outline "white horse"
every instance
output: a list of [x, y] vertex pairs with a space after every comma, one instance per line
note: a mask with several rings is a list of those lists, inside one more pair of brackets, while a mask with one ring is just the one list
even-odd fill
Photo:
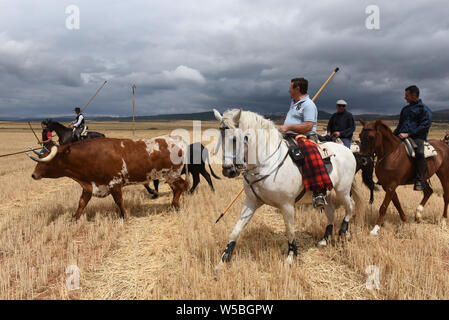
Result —
[[[222, 115], [214, 108], [214, 115], [220, 123], [221, 136], [221, 145], [223, 152], [223, 174], [227, 177], [232, 178], [239, 175], [241, 166], [245, 168], [245, 177], [244, 186], [246, 197], [240, 218], [237, 222], [230, 236], [230, 240], [221, 257], [221, 262], [226, 262], [230, 259], [238, 237], [257, 209], [264, 203], [280, 209], [283, 215], [288, 241], [288, 251], [287, 262], [292, 263], [293, 255], [297, 256], [297, 250], [294, 227], [295, 203], [304, 188], [302, 176], [298, 168], [288, 155], [288, 147], [273, 122], [255, 113], [238, 109], [229, 110]], [[324, 236], [319, 245], [326, 246], [333, 231], [334, 212], [337, 205], [343, 204], [346, 212], [338, 235], [348, 235], [348, 224], [353, 213], [354, 204], [363, 205], [359, 190], [354, 179], [356, 167], [356, 161], [350, 149], [342, 145], [327, 141], [325, 145], [335, 156], [331, 157], [333, 168], [330, 174], [330, 178], [333, 184], [333, 192], [327, 192], [325, 210], [328, 222]], [[356, 203], [350, 198], [351, 191]]]

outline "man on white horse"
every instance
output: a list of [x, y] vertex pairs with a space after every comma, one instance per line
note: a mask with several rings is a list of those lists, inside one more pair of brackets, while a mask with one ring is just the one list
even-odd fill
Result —
[[[298, 135], [302, 134], [313, 141], [318, 142], [318, 138], [316, 133], [317, 119], [318, 114], [316, 106], [307, 94], [308, 86], [308, 80], [301, 78], [295, 78], [291, 80], [289, 91], [292, 101], [284, 123], [279, 129], [286, 139], [291, 141]], [[326, 185], [322, 183], [319, 183], [315, 185], [312, 183], [311, 188], [313, 192], [313, 203], [315, 208], [323, 209], [326, 203], [325, 198], [327, 190]], [[326, 181], [330, 181], [321, 158], [317, 157], [313, 162], [314, 166], [319, 168]]]

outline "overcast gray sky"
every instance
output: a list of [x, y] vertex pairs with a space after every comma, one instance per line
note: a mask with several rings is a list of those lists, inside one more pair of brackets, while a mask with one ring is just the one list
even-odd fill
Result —
[[[317, 101], [318, 108], [325, 111], [334, 111], [336, 99], [347, 100], [349, 111], [396, 114], [405, 105], [404, 88], [414, 83], [420, 87], [422, 100], [433, 110], [449, 108], [449, 4], [447, 0], [405, 1], [324, 0], [320, 1], [213, 1], [134, 1], [1, 0], [0, 5], [0, 117], [43, 117], [71, 115], [74, 106], [83, 106], [105, 79], [108, 83], [86, 110], [86, 116], [107, 115], [131, 115], [131, 84], [136, 83], [136, 115], [201, 112], [217, 108], [221, 111], [234, 106], [259, 112], [287, 112], [289, 104], [288, 86], [292, 77], [302, 76], [309, 79], [309, 92], [312, 96], [337, 66], [341, 69]], [[73, 4], [80, 9], [80, 30], [66, 29], [66, 7]], [[380, 29], [369, 30], [364, 23], [369, 15], [364, 11], [368, 5], [377, 5], [380, 11]]]

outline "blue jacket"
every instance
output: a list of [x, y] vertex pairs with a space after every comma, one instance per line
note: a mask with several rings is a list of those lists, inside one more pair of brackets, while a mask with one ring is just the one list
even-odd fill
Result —
[[415, 138], [426, 140], [427, 138], [428, 132], [432, 123], [432, 114], [429, 108], [419, 99], [416, 103], [409, 104], [402, 109], [398, 126], [394, 131], [394, 134], [397, 135], [401, 133], [408, 133], [411, 138]]
[[345, 110], [340, 113], [334, 113], [329, 120], [327, 128], [327, 131], [331, 133], [338, 131], [340, 132], [340, 137], [345, 138], [352, 139], [355, 128], [355, 124], [353, 116], [350, 112]]

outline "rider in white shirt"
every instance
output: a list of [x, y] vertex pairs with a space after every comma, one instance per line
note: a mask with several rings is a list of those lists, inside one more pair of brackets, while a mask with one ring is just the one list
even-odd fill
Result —
[[76, 119], [69, 126], [73, 128], [72, 135], [72, 142], [81, 140], [81, 134], [84, 128], [85, 124], [85, 120], [83, 115], [79, 107], [77, 107], [73, 110], [77, 113]]

